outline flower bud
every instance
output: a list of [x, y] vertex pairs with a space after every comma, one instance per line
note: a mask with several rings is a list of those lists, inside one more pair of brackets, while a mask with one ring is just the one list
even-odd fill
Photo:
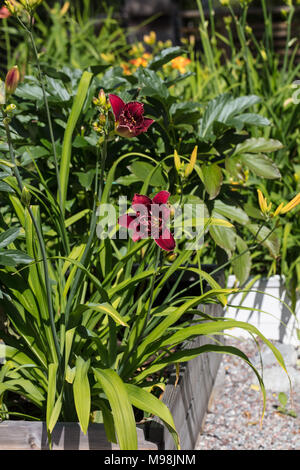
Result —
[[193, 152], [192, 152], [189, 164], [186, 166], [185, 173], [185, 177], [187, 178], [192, 172], [194, 168], [197, 158], [197, 151], [198, 147], [196, 146], [195, 145]]
[[105, 93], [103, 89], [100, 89], [98, 96], [98, 100], [100, 105], [101, 106], [105, 107], [106, 105], [106, 97]]
[[5, 108], [5, 112], [8, 114], [14, 112], [12, 111], [16, 110], [16, 105], [12, 103], [10, 104]]
[[30, 13], [32, 12], [41, 4], [43, 0], [19, 0], [22, 6]]
[[154, 45], [156, 41], [156, 35], [155, 31], [152, 31], [148, 34], [150, 35], [144, 35], [143, 38], [144, 42], [149, 45]]
[[245, 28], [245, 32], [249, 35], [253, 34], [252, 33], [252, 28], [248, 25], [246, 25]]
[[5, 4], [8, 10], [11, 15], [16, 15], [21, 12], [22, 8], [21, 4], [19, 3], [15, 0], [5, 0]]
[[177, 171], [178, 173], [181, 167], [181, 163], [180, 158], [176, 149], [174, 151], [174, 161], [175, 167]]
[[21, 196], [21, 202], [25, 205], [23, 206], [30, 207], [31, 195], [27, 188], [24, 185]]
[[14, 93], [17, 87], [20, 80], [20, 75], [19, 70], [17, 66], [15, 66], [9, 70], [6, 76], [5, 83], [5, 91], [6, 95], [10, 95]]

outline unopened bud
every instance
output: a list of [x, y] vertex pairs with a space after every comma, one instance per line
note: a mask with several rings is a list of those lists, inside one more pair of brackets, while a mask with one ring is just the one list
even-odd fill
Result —
[[175, 167], [177, 171], [178, 173], [181, 167], [181, 163], [180, 158], [176, 149], [174, 151], [174, 161]]
[[246, 25], [245, 28], [245, 32], [249, 35], [253, 34], [252, 33], [252, 28], [248, 25]]
[[21, 200], [21, 202], [25, 205], [23, 206], [30, 207], [31, 195], [27, 188], [24, 186], [22, 191]]
[[105, 93], [103, 89], [102, 88], [99, 92], [98, 97], [99, 102], [100, 106], [101, 106], [105, 107], [106, 105], [106, 97]]
[[11, 104], [9, 105], [5, 108], [5, 112], [7, 113], [11, 113], [12, 112], [16, 109], [16, 105], [15, 104]]
[[10, 95], [14, 93], [17, 87], [20, 80], [20, 75], [19, 71], [18, 66], [15, 66], [9, 70], [6, 76], [5, 83], [5, 91], [6, 95]]
[[22, 6], [30, 13], [32, 12], [41, 4], [43, 0], [19, 0]]
[[104, 126], [106, 122], [106, 116], [104, 114], [100, 114], [99, 119], [99, 124], [102, 126]]
[[185, 177], [188, 177], [192, 172], [194, 168], [197, 158], [197, 151], [198, 147], [196, 146], [195, 145], [193, 152], [192, 152], [189, 164], [186, 166], [185, 173]]
[[15, 15], [16, 15], [21, 12], [22, 8], [21, 4], [15, 0], [5, 0], [5, 4], [10, 14]]
[[170, 262], [172, 262], [177, 258], [177, 254], [176, 253], [172, 253], [168, 255], [167, 255], [166, 259]]

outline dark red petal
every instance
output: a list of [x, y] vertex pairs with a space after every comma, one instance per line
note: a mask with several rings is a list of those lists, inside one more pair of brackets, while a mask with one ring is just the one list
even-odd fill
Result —
[[125, 106], [125, 102], [118, 96], [113, 94], [109, 94], [108, 96], [115, 118], [116, 121], [120, 120], [119, 119], [119, 117]]
[[143, 132], [146, 132], [150, 126], [154, 121], [154, 120], [148, 118], [144, 118], [143, 123]]
[[143, 119], [142, 123], [140, 123], [136, 126], [134, 130], [135, 134], [135, 136], [137, 136], [147, 131], [149, 127], [154, 121], [150, 119]]
[[155, 240], [155, 241], [159, 247], [166, 251], [173, 251], [175, 248], [176, 244], [172, 234], [171, 235], [170, 231], [166, 228], [165, 227], [160, 237], [156, 239]]
[[139, 205], [143, 205], [148, 206], [152, 204], [152, 200], [147, 196], [138, 194], [135, 194], [132, 201], [132, 206], [139, 204]]
[[125, 105], [125, 109], [128, 110], [131, 115], [136, 118], [142, 117], [144, 112], [144, 107], [142, 103], [138, 102], [130, 102]]
[[160, 191], [158, 194], [157, 193], [153, 199], [153, 203], [158, 204], [166, 204], [168, 200], [169, 196], [170, 198], [170, 193], [167, 191]]
[[123, 215], [119, 217], [118, 222], [120, 226], [127, 228], [129, 228], [129, 226], [135, 219], [135, 217], [133, 217], [127, 214], [123, 214]]

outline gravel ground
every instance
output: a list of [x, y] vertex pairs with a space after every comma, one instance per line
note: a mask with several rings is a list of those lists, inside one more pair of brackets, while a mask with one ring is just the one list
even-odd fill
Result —
[[[292, 394], [287, 393], [289, 400], [285, 408], [287, 410], [293, 410], [298, 416], [294, 417], [278, 412], [278, 407], [280, 403], [278, 399], [278, 390], [275, 394], [271, 389], [266, 391], [267, 399], [265, 415], [261, 427], [260, 422], [262, 411], [262, 397], [255, 374], [245, 362], [233, 356], [224, 355], [218, 373], [216, 382], [204, 424], [196, 446], [196, 450], [300, 450], [300, 389], [299, 385], [293, 388]], [[238, 347], [245, 352], [252, 361], [257, 357], [257, 348], [252, 341], [230, 339], [225, 342]], [[294, 369], [300, 378], [299, 358]]]

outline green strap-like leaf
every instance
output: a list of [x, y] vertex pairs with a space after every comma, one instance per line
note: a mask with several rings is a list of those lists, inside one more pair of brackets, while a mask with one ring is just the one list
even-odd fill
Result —
[[[58, 367], [58, 363], [50, 363], [48, 369], [48, 383], [47, 400], [46, 415], [46, 419], [47, 429], [48, 433], [51, 433], [54, 427], [55, 423], [53, 423], [53, 419], [50, 421], [53, 411], [55, 403], [56, 391], [56, 376]], [[51, 425], [51, 431], [50, 428], [50, 423]]]
[[134, 406], [138, 408], [154, 415], [160, 418], [164, 422], [171, 434], [174, 440], [177, 449], [180, 449], [179, 437], [175, 427], [174, 421], [170, 411], [166, 405], [152, 394], [148, 392], [137, 386], [130, 384], [126, 384], [126, 388], [128, 393], [129, 399]]
[[70, 167], [73, 132], [80, 115], [83, 106], [85, 101], [90, 83], [92, 78], [92, 74], [85, 71], [82, 76], [79, 85], [76, 97], [75, 97], [71, 112], [68, 119], [63, 141], [62, 154], [60, 168], [61, 201], [60, 201], [62, 209], [64, 210], [66, 201]]
[[117, 373], [111, 369], [100, 369], [93, 369], [96, 379], [100, 384], [110, 404], [114, 420], [115, 428], [119, 444], [121, 450], [137, 450], [137, 436], [135, 419], [131, 403], [128, 394], [126, 386]]
[[77, 413], [81, 429], [86, 434], [88, 427], [90, 418], [91, 402], [91, 397], [90, 386], [88, 377], [88, 373], [90, 365], [90, 360], [86, 361], [79, 355], [76, 360], [76, 365], [75, 378], [73, 384], [74, 400]]

